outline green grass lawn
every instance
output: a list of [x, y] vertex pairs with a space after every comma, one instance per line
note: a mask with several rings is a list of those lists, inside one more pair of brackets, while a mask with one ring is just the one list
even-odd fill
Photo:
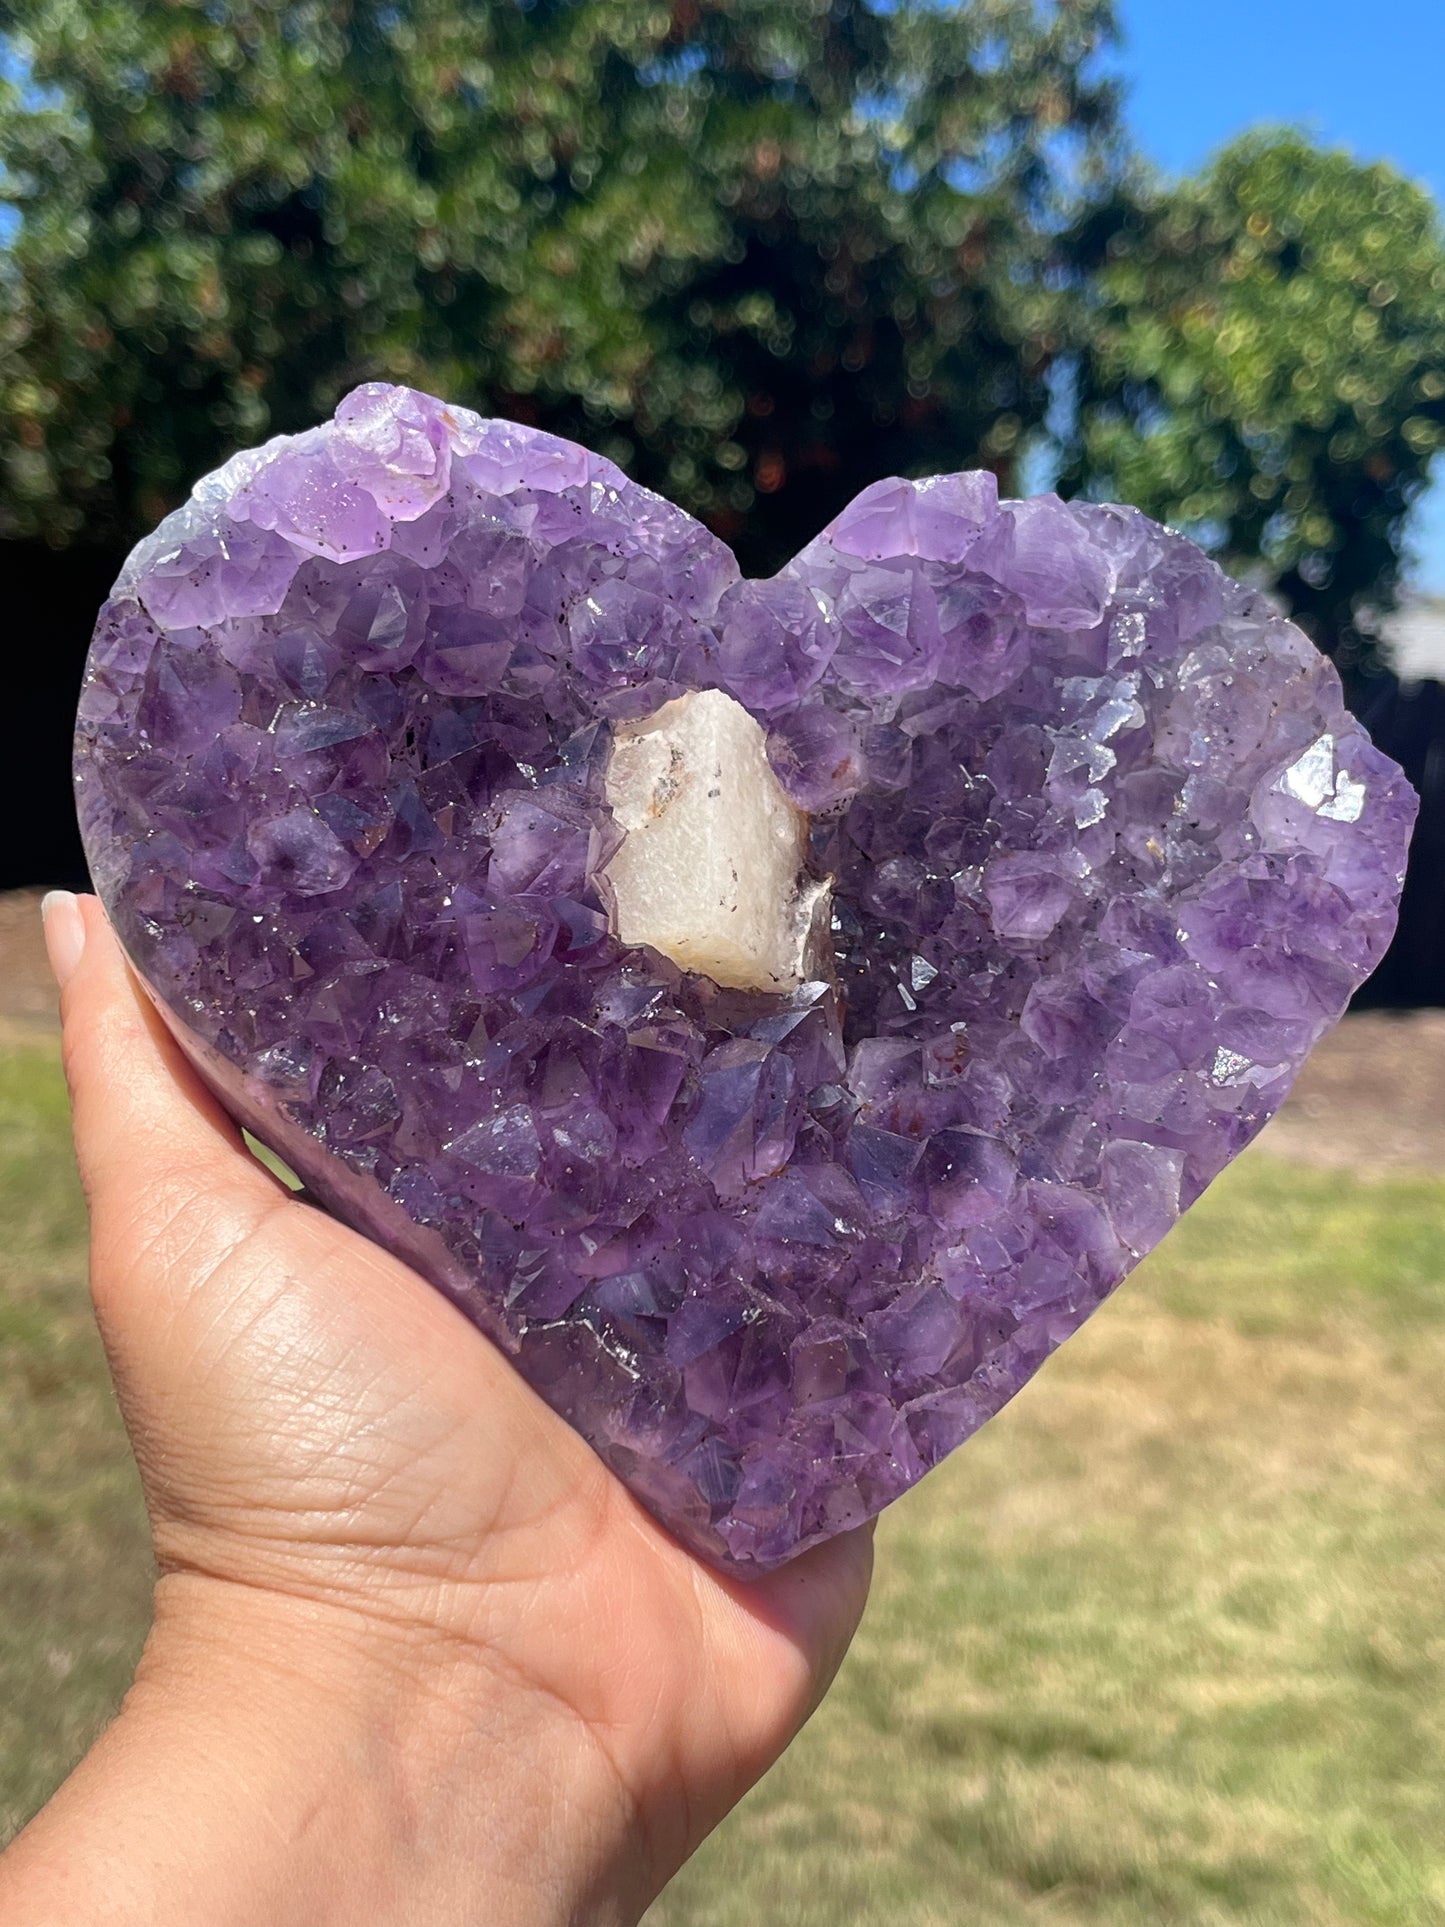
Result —
[[138, 1485], [126, 1449], [86, 1296], [84, 1214], [70, 1153], [68, 1114], [56, 1045], [0, 1048], [0, 1838], [8, 1837], [38, 1804], [112, 1711], [130, 1675], [147, 1620], [151, 1574]]
[[[650, 1927], [1008, 1927], [1012, 1924], [1409, 1927], [1445, 1918], [1445, 1182], [1350, 1182], [1256, 1157], [1229, 1175], [1147, 1266], [992, 1427], [888, 1515], [879, 1533], [879, 1583], [865, 1626], [834, 1693], [790, 1755], [713, 1839], [649, 1916]], [[0, 1053], [0, 1833], [40, 1800], [118, 1698], [144, 1626], [149, 1569], [136, 1491], [84, 1303], [82, 1225], [54, 1051], [41, 1047]]]

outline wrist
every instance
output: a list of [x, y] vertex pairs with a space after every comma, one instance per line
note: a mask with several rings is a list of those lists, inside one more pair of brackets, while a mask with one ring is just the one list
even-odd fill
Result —
[[485, 1654], [334, 1606], [182, 1573], [160, 1583], [153, 1634], [121, 1714], [82, 1766], [0, 1863], [0, 1909], [9, 1927], [65, 1919], [75, 1927], [167, 1927], [204, 1920], [208, 1927], [411, 1927], [472, 1927], [617, 1927], [638, 1915], [649, 1894], [629, 1891], [627, 1802], [573, 1714], [529, 1701], [526, 1687], [494, 1670]]

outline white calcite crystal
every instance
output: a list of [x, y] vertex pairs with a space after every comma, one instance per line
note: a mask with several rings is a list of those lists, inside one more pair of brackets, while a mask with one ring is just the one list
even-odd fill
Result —
[[781, 992], [809, 979], [814, 927], [825, 921], [827, 886], [804, 874], [808, 819], [787, 797], [768, 763], [764, 730], [738, 702], [719, 690], [703, 690], [671, 700], [646, 720], [617, 728], [606, 780], [607, 801], [625, 840], [604, 871], [614, 899], [614, 929], [623, 944], [649, 947], [726, 987]]

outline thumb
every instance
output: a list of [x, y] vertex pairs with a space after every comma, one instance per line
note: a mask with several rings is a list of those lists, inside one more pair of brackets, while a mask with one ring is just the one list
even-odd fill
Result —
[[65, 1070], [71, 1093], [77, 1159], [91, 1212], [93, 1245], [107, 1263], [93, 1266], [93, 1284], [103, 1325], [119, 1307], [102, 1301], [125, 1290], [138, 1269], [162, 1276], [167, 1242], [185, 1240], [188, 1271], [204, 1271], [276, 1208], [279, 1187], [246, 1151], [237, 1130], [204, 1088], [131, 972], [98, 899], [55, 891], [42, 904], [47, 949], [60, 988]]

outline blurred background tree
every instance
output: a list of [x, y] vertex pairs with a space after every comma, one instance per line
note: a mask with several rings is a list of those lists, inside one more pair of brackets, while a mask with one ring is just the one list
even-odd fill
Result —
[[4, 263], [0, 380], [4, 531], [59, 541], [130, 542], [230, 448], [314, 422], [360, 379], [397, 377], [582, 438], [708, 518], [757, 568], [778, 564], [860, 486], [884, 472], [989, 461], [1007, 472], [1021, 439], [1041, 419], [1069, 276], [1069, 215], [1111, 166], [1115, 95], [1095, 63], [1112, 30], [1109, 0], [978, 0], [959, 8], [835, 0], [194, 0], [0, 0], [12, 58], [0, 122], [0, 166], [18, 225]]
[[1428, 482], [1431, 459], [1445, 441], [1445, 245], [1433, 200], [1386, 165], [1362, 165], [1343, 152], [1322, 152], [1296, 133], [1263, 131], [1227, 147], [1201, 177], [1170, 188], [1145, 183], [1094, 218], [1098, 270], [1090, 278], [1080, 357], [1068, 367], [1068, 482], [1103, 497], [1128, 500], [1189, 530], [1234, 570], [1266, 581], [1346, 671], [1368, 666], [1378, 620], [1395, 602], [1409, 510]]

